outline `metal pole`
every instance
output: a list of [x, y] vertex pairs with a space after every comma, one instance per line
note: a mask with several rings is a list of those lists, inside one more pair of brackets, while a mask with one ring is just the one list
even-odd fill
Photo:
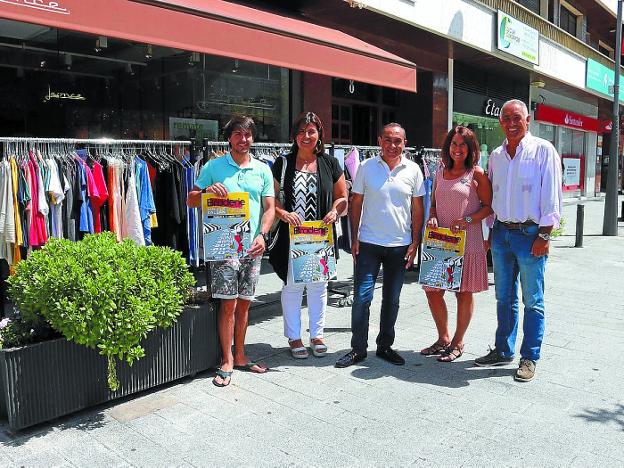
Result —
[[620, 124], [619, 115], [619, 102], [620, 94], [619, 90], [620, 80], [620, 72], [622, 48], [622, 0], [618, 0], [616, 31], [615, 74], [614, 78], [613, 115], [611, 139], [607, 181], [607, 188], [604, 211], [603, 222], [603, 235], [608, 236], [616, 236], [618, 232], [617, 210], [618, 190], [617, 192], [618, 174], [619, 150]]
[[584, 218], [584, 204], [578, 204], [577, 207], [576, 228], [575, 241], [575, 247], [583, 247], [583, 240]]

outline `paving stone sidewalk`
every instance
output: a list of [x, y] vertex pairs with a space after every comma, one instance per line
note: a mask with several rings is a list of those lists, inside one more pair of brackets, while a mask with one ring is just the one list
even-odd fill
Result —
[[[288, 352], [279, 305], [280, 282], [274, 274], [262, 275], [259, 300], [253, 309], [247, 342], [249, 354], [269, 365], [272, 371], [262, 376], [235, 371], [230, 387], [221, 389], [211, 385], [211, 372], [108, 406], [102, 406], [15, 434], [0, 424], [0, 466], [15, 466], [413, 466], [624, 466], [624, 353], [624, 225], [620, 222], [619, 237], [601, 237], [603, 200], [586, 200], [584, 248], [574, 248], [575, 204], [566, 204], [564, 211], [567, 221], [566, 234], [554, 241], [546, 276], [546, 335], [535, 381], [518, 384], [512, 377], [518, 363], [494, 369], [473, 367], [473, 359], [485, 353], [493, 340], [496, 323], [494, 288], [476, 296], [476, 312], [466, 337], [466, 353], [455, 363], [440, 363], [417, 352], [435, 340], [435, 328], [415, 274], [410, 272], [403, 288], [395, 346], [406, 359], [406, 366], [392, 366], [374, 356], [374, 337], [378, 330], [380, 289], [371, 308], [370, 343], [373, 347], [368, 359], [353, 368], [337, 369], [332, 365], [350, 346], [350, 307], [337, 307], [339, 296], [331, 297], [327, 318], [326, 340], [331, 349], [328, 358], [294, 361]], [[350, 259], [344, 254], [339, 261], [340, 287], [350, 284], [352, 270]], [[454, 298], [449, 297], [451, 317], [454, 321]]]

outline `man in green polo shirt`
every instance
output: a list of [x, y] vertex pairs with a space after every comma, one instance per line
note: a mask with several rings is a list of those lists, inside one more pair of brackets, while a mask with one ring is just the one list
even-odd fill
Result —
[[[212, 297], [221, 299], [219, 318], [219, 332], [223, 358], [213, 382], [216, 386], [223, 387], [229, 385], [234, 368], [263, 374], [268, 369], [249, 360], [245, 353], [244, 344], [248, 321], [248, 314], [250, 303], [254, 296], [259, 275], [261, 258], [266, 248], [266, 237], [274, 218], [275, 207], [273, 181], [271, 171], [267, 165], [254, 159], [249, 152], [256, 132], [254, 120], [246, 116], [234, 116], [225, 126], [224, 133], [230, 144], [230, 152], [222, 157], [209, 161], [201, 170], [195, 186], [188, 196], [187, 204], [191, 207], [200, 207], [202, 191], [220, 196], [226, 196], [228, 192], [249, 192], [250, 224], [252, 243], [246, 255], [240, 259], [232, 259], [210, 262]], [[234, 353], [232, 353], [231, 341], [234, 341]]]

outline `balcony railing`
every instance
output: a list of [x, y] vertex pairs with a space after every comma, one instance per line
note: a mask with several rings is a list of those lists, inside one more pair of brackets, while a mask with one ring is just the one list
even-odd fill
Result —
[[611, 69], [616, 65], [613, 60], [596, 50], [587, 44], [538, 15], [515, 2], [508, 0], [475, 0], [476, 2], [484, 5], [494, 10], [501, 10], [533, 28], [537, 30], [543, 36], [584, 57], [593, 59]]

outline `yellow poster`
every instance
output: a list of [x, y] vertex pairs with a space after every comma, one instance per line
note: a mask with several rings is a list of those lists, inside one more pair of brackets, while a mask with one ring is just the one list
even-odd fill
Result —
[[436, 228], [426, 227], [422, 245], [419, 278], [420, 283], [427, 286], [453, 291], [460, 291], [465, 245], [465, 230], [454, 233], [448, 228]]
[[249, 200], [249, 194], [245, 192], [233, 192], [224, 197], [209, 193], [202, 194], [202, 199], [201, 203], [202, 213], [204, 248], [204, 261], [212, 261], [243, 257], [250, 247], [251, 242]]
[[292, 270], [293, 278], [296, 283], [303, 283], [327, 281], [335, 276], [336, 268], [336, 261], [333, 243], [333, 227], [320, 221], [308, 221], [299, 226], [289, 226], [290, 232], [290, 256], [292, 263]]

